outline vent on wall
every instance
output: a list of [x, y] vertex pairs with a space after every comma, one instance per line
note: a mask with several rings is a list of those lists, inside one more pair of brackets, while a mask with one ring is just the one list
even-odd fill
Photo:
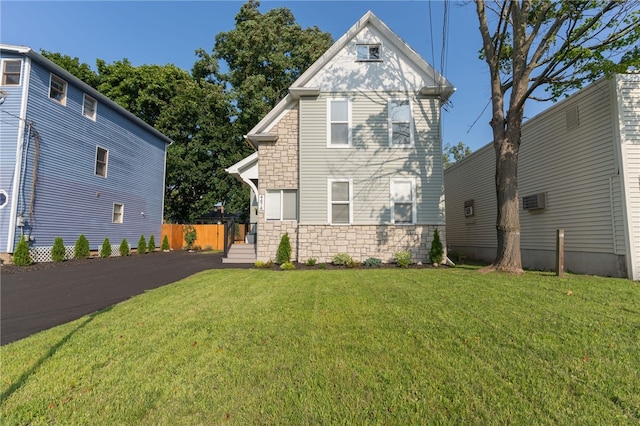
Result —
[[545, 193], [540, 193], [532, 195], [523, 197], [522, 200], [523, 210], [531, 210], [542, 209], [546, 208], [546, 200]]
[[464, 204], [464, 209], [465, 217], [469, 217], [474, 216], [474, 200], [466, 200]]
[[565, 112], [566, 120], [566, 126], [567, 130], [571, 129], [576, 128], [579, 126], [579, 120], [578, 107], [577, 105], [567, 109]]

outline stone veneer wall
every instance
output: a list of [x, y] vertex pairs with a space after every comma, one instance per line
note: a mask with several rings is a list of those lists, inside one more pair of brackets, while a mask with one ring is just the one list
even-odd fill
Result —
[[[290, 110], [270, 132], [279, 136], [275, 143], [260, 143], [259, 148], [259, 194], [265, 196], [266, 190], [279, 189], [298, 189], [298, 106]], [[265, 221], [265, 211], [259, 211], [257, 229], [257, 259], [262, 261], [275, 260], [280, 239], [285, 232], [289, 233], [292, 249], [292, 261], [296, 261], [297, 227], [297, 221]]]
[[410, 251], [414, 262], [428, 263], [429, 252], [433, 235], [433, 230], [437, 227], [445, 250], [445, 227], [432, 225], [358, 225], [342, 226], [320, 225], [298, 225], [298, 261], [303, 262], [310, 258], [315, 258], [319, 262], [331, 262], [334, 255], [341, 252], [349, 254], [356, 261], [363, 261], [371, 257], [379, 258], [385, 263], [390, 262], [397, 251], [406, 250]]

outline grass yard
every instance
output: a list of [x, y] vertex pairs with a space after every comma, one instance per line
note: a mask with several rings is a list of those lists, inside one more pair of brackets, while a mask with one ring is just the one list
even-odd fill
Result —
[[145, 294], [105, 310], [1, 348], [0, 424], [147, 424], [151, 425], [268, 424], [528, 424], [638, 424], [640, 420], [640, 284], [626, 280], [529, 272], [517, 277], [497, 273], [481, 274], [472, 268], [461, 267], [453, 269], [310, 270], [286, 272], [267, 270], [212, 270]]

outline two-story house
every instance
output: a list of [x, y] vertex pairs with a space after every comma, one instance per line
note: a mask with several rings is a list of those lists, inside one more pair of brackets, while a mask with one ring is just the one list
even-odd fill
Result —
[[66, 245], [72, 247], [81, 233], [89, 240], [91, 249], [98, 250], [106, 237], [116, 246], [124, 237], [134, 246], [141, 235], [160, 237], [163, 214], [165, 155], [170, 139], [46, 58], [27, 47], [0, 45], [0, 253], [12, 253], [21, 238], [28, 240], [37, 261], [46, 261], [55, 237], [62, 237]]
[[451, 84], [372, 13], [368, 12], [302, 75], [290, 86], [288, 95], [245, 136], [256, 152], [226, 170], [247, 184], [253, 192], [252, 213], [257, 259], [264, 261], [274, 259], [282, 236], [288, 232], [292, 247], [292, 260], [301, 262], [311, 258], [328, 263], [335, 254], [344, 252], [361, 261], [373, 256], [388, 262], [398, 250], [410, 250], [415, 261], [426, 262], [434, 229], [439, 229], [441, 239], [445, 239], [445, 225], [440, 108], [455, 90]]

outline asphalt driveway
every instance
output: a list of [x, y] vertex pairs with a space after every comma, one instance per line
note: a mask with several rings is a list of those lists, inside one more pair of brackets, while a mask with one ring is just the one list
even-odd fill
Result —
[[248, 267], [252, 265], [222, 264], [222, 254], [191, 253], [184, 251], [176, 251], [169, 253], [156, 253], [106, 259], [88, 259], [37, 265], [21, 269], [14, 266], [1, 266], [0, 274], [0, 344], [4, 345], [35, 333], [73, 320], [120, 302], [151, 289], [172, 283], [198, 272], [210, 269]]

